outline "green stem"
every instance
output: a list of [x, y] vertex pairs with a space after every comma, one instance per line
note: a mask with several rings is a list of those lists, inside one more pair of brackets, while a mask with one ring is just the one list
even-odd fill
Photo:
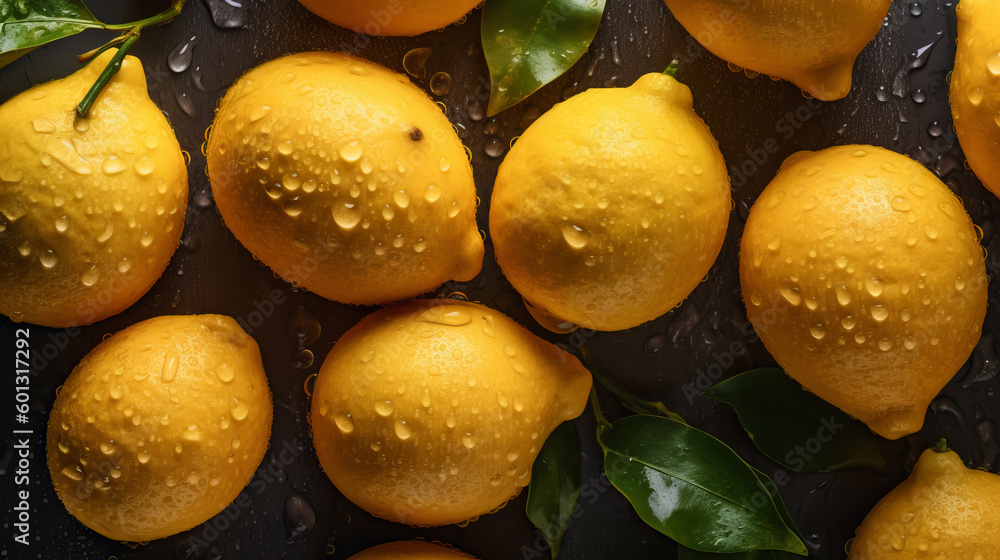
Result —
[[79, 119], [87, 118], [91, 108], [97, 98], [114, 76], [120, 70], [122, 62], [128, 51], [139, 38], [139, 30], [137, 29], [130, 32], [130, 35], [117, 51], [105, 69], [77, 107], [76, 112]]
[[129, 37], [126, 35], [122, 35], [115, 38], [101, 46], [89, 52], [77, 56], [79, 63], [86, 63], [106, 50], [110, 48], [118, 46], [125, 42]]
[[137, 27], [142, 28], [168, 22], [181, 13], [181, 10], [184, 5], [186, 0], [173, 0], [172, 5], [166, 10], [153, 16], [135, 22], [120, 24], [104, 24], [104, 29], [111, 30], [129, 30]]
[[933, 449], [937, 453], [945, 453], [950, 451], [949, 447], [948, 449], [946, 438], [941, 438]]
[[80, 57], [93, 56], [114, 45], [119, 41], [123, 41], [117, 52], [91, 88], [76, 108], [77, 118], [87, 118], [92, 106], [101, 93], [114, 76], [120, 69], [123, 60], [129, 50], [138, 39], [142, 30], [146, 27], [168, 22], [180, 14], [186, 0], [173, 0], [170, 8], [156, 15], [134, 22], [123, 24], [101, 24], [106, 30], [128, 30], [118, 39], [114, 40], [99, 48]]
[[613, 428], [611, 423], [605, 417], [601, 409], [596, 390], [596, 386], [592, 385], [590, 392], [590, 400], [596, 420], [600, 426], [609, 429]]
[[678, 414], [670, 410], [661, 401], [648, 401], [637, 397], [604, 376], [599, 371], [594, 365], [588, 349], [584, 346], [580, 348], [579, 353], [580, 359], [583, 364], [591, 373], [595, 381], [618, 398], [626, 407], [638, 413], [651, 414], [659, 413], [675, 421], [686, 424], [685, 420]]
[[665, 74], [675, 79], [677, 78], [679, 67], [679, 62], [677, 59], [673, 59], [668, 66], [663, 72]]

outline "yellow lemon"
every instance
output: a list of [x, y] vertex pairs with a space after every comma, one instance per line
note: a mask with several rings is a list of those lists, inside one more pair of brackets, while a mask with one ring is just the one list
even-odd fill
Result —
[[156, 317], [136, 324], [106, 339], [82, 360], [62, 386], [51, 413], [47, 433], [48, 465], [57, 494], [71, 514], [92, 529], [114, 540], [143, 541], [166, 537], [191, 528], [213, 517], [231, 503], [252, 477], [267, 449], [272, 417], [271, 397], [257, 345], [230, 317], [212, 315]]
[[584, 410], [592, 377], [576, 358], [539, 339], [501, 313], [479, 305], [452, 300], [416, 300], [375, 312], [344, 334], [324, 362], [316, 380], [311, 413], [315, 450], [326, 473], [346, 498], [378, 517], [417, 526], [432, 526], [464, 522], [499, 508], [528, 484], [534, 459], [549, 433], [562, 422], [576, 417]]
[[909, 478], [880, 500], [863, 521], [850, 547], [848, 560], [908, 560], [918, 558], [947, 558], [957, 560], [1000, 560], [1000, 477], [989, 472], [966, 468], [959, 456], [951, 450], [924, 450]]
[[409, 298], [429, 291], [448, 280], [470, 281], [480, 270], [484, 248], [475, 220], [477, 198], [470, 165], [460, 140], [440, 108], [404, 77], [378, 65], [341, 53], [316, 52], [291, 55], [264, 64], [248, 72], [228, 91], [219, 108], [207, 147], [208, 172], [217, 204], [228, 227], [253, 254], [283, 278], [329, 299], [352, 304], [376, 304]]
[[0, 312], [14, 320], [55, 327], [89, 324], [121, 312], [142, 297], [162, 273], [178, 245], [183, 228], [188, 189], [186, 167], [178, 142], [163, 114], [149, 98], [140, 60], [129, 56], [93, 106], [88, 119], [77, 119], [74, 110], [108, 63], [114, 51], [107, 51], [70, 77], [32, 87], [0, 106]]
[[665, 0], [672, 13], [691, 35], [707, 49], [724, 60], [754, 71], [787, 79], [820, 100], [833, 100], [843, 98], [850, 92], [855, 59], [878, 32], [892, 0], [853, 0], [810, 2], [795, 0]]
[[299, 0], [304, 6], [317, 15], [337, 25], [362, 33], [379, 36], [412, 36], [439, 29], [459, 20], [479, 4], [480, 0]]
[[957, 135], [970, 166], [987, 188], [1000, 197], [1000, 161], [997, 156], [1000, 146], [1000, 4], [987, 0], [962, 0], [956, 9], [958, 21], [958, 44], [954, 69], [952, 73], [950, 101]]
[[468, 560], [474, 558], [455, 550], [423, 541], [400, 541], [376, 546], [354, 555], [348, 560]]
[[822, 398], [866, 423], [873, 431], [893, 440], [920, 430], [928, 404], [967, 359], [979, 339], [987, 305], [987, 284], [983, 252], [974, 226], [958, 198], [931, 172], [907, 157], [873, 146], [847, 145], [814, 152], [800, 152], [789, 157], [752, 207], [741, 244], [740, 276], [748, 317], [770, 353], [791, 376]]
[[656, 73], [643, 76], [631, 88], [593, 88], [559, 104], [536, 120], [515, 143], [500, 167], [491, 201], [490, 226], [496, 258], [507, 278], [527, 302], [555, 319], [602, 331], [626, 329], [658, 317], [676, 306], [700, 283], [718, 255], [725, 236], [731, 204], [728, 174], [715, 139], [693, 109], [690, 89], [668, 76]]

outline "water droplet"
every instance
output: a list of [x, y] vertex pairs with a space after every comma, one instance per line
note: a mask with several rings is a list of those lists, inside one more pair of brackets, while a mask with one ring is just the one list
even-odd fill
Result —
[[240, 28], [246, 24], [248, 16], [247, 12], [243, 7], [244, 0], [205, 0], [205, 4], [209, 7], [213, 23], [218, 27], [224, 29]]
[[878, 346], [881, 351], [887, 351], [891, 349], [893, 345], [889, 339], [884, 339], [879, 340]]
[[355, 227], [361, 220], [361, 215], [353, 203], [345, 203], [344, 205], [335, 207], [333, 211], [333, 218], [337, 225], [344, 229], [349, 230]]
[[50, 133], [55, 132], [56, 129], [54, 125], [48, 121], [41, 119], [37, 119], [32, 122], [33, 130], [37, 133], [49, 134]]
[[51, 249], [45, 251], [40, 254], [39, 259], [40, 262], [45, 268], [50, 269], [56, 266], [58, 262], [58, 258], [56, 254]]
[[224, 383], [229, 383], [234, 379], [236, 370], [232, 365], [227, 362], [221, 362], [216, 368], [215, 372], [218, 379]]
[[394, 407], [393, 403], [389, 400], [384, 400], [375, 404], [375, 410], [379, 415], [383, 417], [387, 417], [391, 415], [394, 411]]
[[449, 305], [437, 305], [422, 312], [416, 319], [418, 321], [449, 326], [462, 326], [471, 323], [473, 318], [471, 313], [464, 308], [454, 305]]
[[874, 319], [879, 322], [882, 322], [887, 319], [889, 314], [887, 309], [881, 304], [875, 304], [870, 307], [870, 313], [873, 318]]
[[204, 435], [197, 424], [193, 424], [188, 426], [181, 434], [181, 438], [186, 441], [195, 442], [201, 441], [203, 439]]
[[911, 2], [909, 6], [909, 12], [911, 16], [917, 17], [922, 14], [922, 9], [921, 5], [917, 2]]
[[343, 433], [348, 434], [354, 431], [354, 424], [350, 414], [343, 412], [338, 412], [333, 415], [334, 421], [339, 430]]
[[399, 208], [403, 209], [407, 208], [410, 202], [410, 198], [408, 194], [403, 190], [399, 190], [394, 192], [393, 192], [392, 196], [395, 203]]
[[869, 279], [865, 281], [865, 285], [866, 289], [871, 296], [875, 297], [879, 297], [883, 292], [883, 287], [881, 283], [876, 279]]
[[429, 203], [434, 203], [440, 198], [441, 194], [441, 189], [437, 188], [433, 185], [430, 185], [425, 192], [424, 196], [425, 200]]
[[474, 437], [473, 438], [471, 434], [467, 434], [461, 438], [462, 443], [465, 448], [469, 449], [473, 449], [477, 443]]
[[353, 140], [339, 147], [340, 157], [345, 161], [351, 163], [355, 162], [360, 159], [364, 152], [364, 147], [360, 140]]
[[990, 73], [996, 76], [1000, 76], [1000, 49], [991, 53], [987, 57], [987, 67]]
[[434, 95], [439, 96], [444, 96], [448, 94], [450, 90], [452, 82], [451, 76], [445, 72], [436, 72], [431, 78], [429, 82], [429, 88]]
[[910, 202], [906, 198], [899, 196], [895, 196], [890, 200], [890, 204], [892, 208], [898, 211], [905, 212], [909, 211], [912, 207]]
[[84, 479], [84, 474], [82, 468], [78, 465], [74, 465], [72, 466], [67, 466], [62, 469], [61, 474], [72, 480], [76, 481], [80, 481]]
[[313, 529], [316, 523], [316, 515], [313, 509], [306, 499], [299, 495], [292, 495], [286, 500], [284, 511], [285, 526], [288, 531], [288, 537], [285, 542], [290, 543], [308, 533]]
[[837, 300], [840, 305], [845, 306], [849, 305], [852, 300], [852, 297], [849, 291], [845, 287], [841, 286], [836, 286], [836, 294]]
[[173, 72], [178, 73], [186, 71], [190, 67], [192, 60], [194, 47], [197, 43], [197, 37], [193, 35], [190, 39], [176, 46], [168, 55], [168, 66]]
[[141, 176], [147, 176], [151, 174], [155, 168], [155, 164], [153, 160], [147, 157], [142, 157], [135, 160], [133, 165], [137, 174]]
[[240, 421], [244, 420], [247, 416], [249, 412], [247, 405], [241, 402], [235, 398], [232, 398], [232, 402], [230, 404], [230, 412], [232, 416], [235, 420]]
[[394, 430], [396, 435], [400, 440], [404, 441], [409, 439], [413, 434], [412, 430], [405, 421], [401, 421], [397, 420], [394, 425]]
[[97, 270], [97, 266], [93, 265], [90, 269], [86, 270], [81, 276], [81, 283], [85, 286], [89, 287], [94, 285], [99, 278], [99, 274]]
[[497, 158], [504, 154], [505, 146], [504, 142], [494, 136], [486, 140], [484, 144], [484, 151], [490, 158]]
[[432, 53], [432, 47], [420, 47], [409, 51], [405, 54], [402, 61], [404, 69], [409, 75], [418, 78], [422, 78], [426, 77], [426, 64]]
[[582, 249], [588, 245], [590, 238], [589, 234], [581, 227], [577, 225], [564, 224], [561, 229], [563, 237], [568, 245], [575, 249]]
[[55, 220], [54, 224], [55, 228], [58, 232], [65, 232], [68, 227], [68, 217], [64, 215]]
[[26, 257], [30, 255], [31, 249], [30, 245], [28, 241], [24, 241], [18, 245], [18, 251], [22, 256]]
[[288, 199], [282, 202], [281, 206], [286, 215], [293, 218], [299, 216], [302, 212], [303, 208], [297, 197], [293, 199]]
[[794, 306], [798, 306], [801, 302], [801, 296], [799, 293], [798, 288], [791, 287], [779, 287], [779, 292], [790, 304]]
[[169, 350], [165, 353], [161, 371], [161, 383], [171, 383], [175, 378], [179, 368], [180, 360], [179, 355], [173, 350]]
[[911, 92], [911, 99], [915, 102], [913, 103], [921, 104], [925, 102], [927, 98], [926, 92], [923, 90], [918, 88]]
[[825, 329], [822, 324], [818, 324], [810, 327], [810, 333], [814, 339], [818, 340], [822, 340], [825, 336], [826, 332], [825, 333]]
[[647, 355], [652, 357], [659, 353], [666, 345], [668, 340], [666, 336], [662, 334], [656, 334], [647, 339], [644, 346], [644, 350]]
[[150, 459], [150, 454], [148, 450], [142, 450], [138, 455], [137, 460], [142, 464], [147, 464]]

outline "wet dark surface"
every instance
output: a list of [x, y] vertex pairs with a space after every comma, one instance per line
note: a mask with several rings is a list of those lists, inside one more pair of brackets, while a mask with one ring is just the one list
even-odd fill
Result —
[[[483, 118], [489, 90], [487, 69], [478, 40], [480, 9], [463, 24], [414, 38], [371, 38], [328, 25], [291, 0], [246, 1], [242, 10], [229, 9], [221, 0], [190, 0], [182, 15], [168, 26], [147, 30], [133, 52], [145, 65], [151, 97], [169, 116], [183, 148], [191, 154], [189, 207], [183, 243], [165, 273], [145, 298], [123, 313], [68, 336], [64, 330], [29, 327], [36, 372], [32, 381], [31, 546], [13, 544], [13, 390], [1, 388], [0, 422], [5, 443], [0, 456], [1, 558], [345, 558], [371, 545], [414, 536], [448, 542], [484, 560], [549, 557], [542, 540], [524, 516], [525, 494], [497, 513], [466, 526], [422, 530], [378, 520], [346, 501], [322, 473], [307, 434], [305, 381], [340, 336], [371, 309], [346, 306], [291, 289], [250, 256], [225, 228], [211, 198], [201, 147], [217, 100], [242, 72], [279, 55], [304, 50], [348, 50], [402, 72], [404, 55], [415, 47], [432, 49], [417, 84], [435, 91], [471, 152], [480, 197], [479, 226], [486, 231], [489, 195], [502, 152], [530, 121], [557, 101], [589, 87], [627, 85], [644, 73], [662, 70], [673, 56], [682, 59], [680, 78], [693, 89], [696, 108], [715, 134], [732, 174], [735, 206], [726, 243], [708, 278], [681, 307], [652, 322], [624, 332], [553, 335], [537, 327], [493, 260], [489, 240], [482, 275], [457, 289], [505, 313], [550, 340], [574, 346], [585, 343], [604, 372], [637, 393], [662, 400], [694, 425], [716, 434], [771, 477], [784, 469], [755, 451], [731, 410], [699, 395], [709, 383], [773, 361], [759, 343], [748, 344], [738, 282], [738, 243], [749, 206], [791, 152], [850, 143], [871, 143], [911, 155], [941, 175], [982, 229], [989, 254], [1000, 254], [994, 218], [999, 204], [967, 170], [950, 121], [947, 78], [955, 51], [954, 5], [930, 0], [894, 3], [884, 28], [858, 59], [853, 93], [842, 101], [823, 103], [807, 99], [791, 84], [735, 72], [694, 42], [672, 18], [660, 0], [609, 0], [604, 22], [589, 53], [565, 75], [524, 103], [492, 119]], [[78, 361], [106, 335], [151, 316], [179, 313], [222, 313], [243, 319], [260, 345], [274, 396], [275, 419], [270, 449], [240, 508], [188, 532], [135, 547], [108, 540], [86, 528], [64, 510], [51, 487], [43, 450], [45, 423], [57, 389]], [[883, 446], [893, 468], [890, 476], [857, 473], [788, 475], [780, 490], [816, 558], [843, 558], [845, 544], [872, 505], [907, 474], [920, 451], [944, 435], [969, 464], [997, 470], [996, 331], [1000, 325], [993, 288], [982, 342], [930, 409], [922, 432]], [[560, 558], [675, 558], [677, 549], [669, 539], [642, 524], [625, 499], [602, 478], [600, 454], [593, 437], [593, 420], [588, 411], [580, 421], [584, 454], [582, 510], [569, 529]], [[92, 32], [38, 50], [0, 71], [0, 101], [34, 84], [65, 75], [79, 68], [73, 55], [105, 42], [109, 35]], [[157, 12], [164, 2], [91, 1], [96, 13], [111, 21], [125, 21]], [[1, 382], [11, 384], [15, 325], [0, 318]], [[769, 138], [780, 147], [771, 155], [761, 148]], [[991, 256], [986, 263], [991, 276], [1000, 263]], [[443, 88], [443, 77], [437, 71], [450, 74], [451, 88]], [[608, 402], [609, 413], [624, 412]]]

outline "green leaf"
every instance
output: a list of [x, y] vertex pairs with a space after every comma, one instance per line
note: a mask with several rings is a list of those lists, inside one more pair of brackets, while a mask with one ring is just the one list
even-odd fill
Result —
[[531, 481], [529, 485], [526, 512], [528, 517], [534, 525], [545, 537], [549, 545], [553, 559], [557, 557], [562, 541], [572, 517], [580, 492], [580, 445], [579, 434], [573, 421], [563, 423], [552, 432], [547, 439], [533, 465]]
[[799, 557], [788, 552], [772, 550], [759, 550], [736, 553], [713, 553], [698, 551], [679, 545], [678, 548], [678, 560], [797, 560]]
[[684, 424], [660, 416], [634, 415], [615, 421], [610, 429], [599, 429], [598, 440], [605, 452], [605, 471], [611, 483], [628, 498], [643, 521], [684, 546], [708, 552], [732, 553], [764, 549], [782, 550], [805, 556], [807, 551], [785, 510], [779, 494], [772, 496], [759, 478], [760, 474], [747, 464], [730, 448], [713, 436]]
[[104, 24], [98, 21], [81, 0], [0, 0], [0, 67], [4, 66], [35, 48], [55, 40], [74, 35], [88, 28], [105, 28]]
[[779, 368], [760, 368], [737, 375], [712, 387], [705, 392], [706, 396], [730, 405], [735, 409], [741, 423], [761, 452], [786, 467], [799, 472], [824, 472], [851, 469], [885, 472], [887, 465], [878, 445], [878, 439], [866, 426], [803, 388]]
[[487, 113], [492, 116], [518, 103], [568, 70], [588, 49], [598, 29], [605, 6], [605, 0], [488, 0], [485, 5], [481, 28], [483, 48], [491, 75], [491, 95]]

